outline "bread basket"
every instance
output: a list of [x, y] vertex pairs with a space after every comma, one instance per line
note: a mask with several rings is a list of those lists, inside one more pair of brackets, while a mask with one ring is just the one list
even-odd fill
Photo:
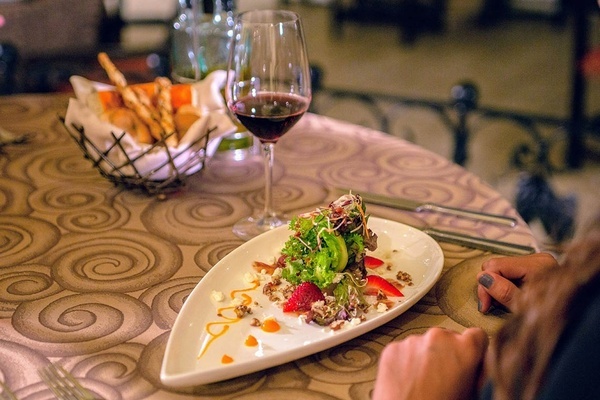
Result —
[[70, 78], [76, 97], [70, 99], [65, 117], [61, 119], [70, 135], [82, 150], [85, 158], [89, 159], [102, 176], [115, 184], [128, 189], [137, 189], [151, 195], [160, 195], [177, 190], [184, 185], [188, 177], [201, 171], [206, 165], [207, 160], [214, 154], [222, 137], [234, 132], [236, 128], [226, 112], [220, 89], [224, 85], [225, 71], [216, 71], [204, 80], [191, 85], [190, 102], [201, 111], [201, 115], [189, 128], [175, 146], [167, 144], [172, 133], [151, 144], [141, 143], [136, 140], [134, 135], [115, 126], [101, 118], [101, 106], [98, 101], [98, 93], [115, 88], [76, 76]]

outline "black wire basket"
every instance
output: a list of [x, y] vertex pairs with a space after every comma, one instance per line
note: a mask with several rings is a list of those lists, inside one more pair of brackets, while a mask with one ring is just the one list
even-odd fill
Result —
[[[207, 150], [211, 130], [201, 137], [181, 148], [176, 149], [168, 147], [164, 142], [170, 135], [154, 143], [133, 156], [126, 151], [122, 142], [127, 132], [123, 132], [118, 135], [111, 131], [113, 143], [105, 149], [101, 149], [92, 142], [86, 135], [83, 127], [72, 124], [71, 127], [67, 126], [64, 118], [60, 117], [70, 135], [82, 150], [85, 158], [90, 160], [101, 175], [116, 185], [129, 189], [138, 189], [150, 195], [162, 195], [179, 190], [185, 183], [187, 178], [203, 170], [208, 157]], [[158, 151], [162, 161], [145, 168], [139, 168], [140, 161], [147, 157], [156, 156]]]

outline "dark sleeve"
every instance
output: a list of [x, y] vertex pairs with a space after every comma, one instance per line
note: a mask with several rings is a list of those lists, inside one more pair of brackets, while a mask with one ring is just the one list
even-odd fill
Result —
[[599, 381], [600, 375], [600, 291], [595, 294], [592, 301], [577, 321], [573, 321], [572, 326], [568, 326], [560, 340], [553, 356], [549, 372], [538, 398], [540, 400], [569, 399], [600, 399], [600, 385]]
[[[562, 400], [567, 399], [588, 400], [596, 400], [600, 398], [600, 289], [585, 310], [571, 325], [567, 327], [561, 338], [553, 356], [548, 374], [536, 400]], [[493, 398], [493, 385], [488, 382], [481, 391], [479, 400], [489, 400]]]
[[487, 381], [485, 385], [483, 387], [479, 395], [478, 399], [481, 400], [492, 400], [493, 398], [493, 386], [491, 382]]

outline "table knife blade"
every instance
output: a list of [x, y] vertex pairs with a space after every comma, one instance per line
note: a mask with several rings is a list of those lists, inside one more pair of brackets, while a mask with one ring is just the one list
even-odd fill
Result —
[[430, 236], [437, 241], [450, 243], [481, 250], [488, 251], [498, 254], [507, 255], [511, 256], [532, 254], [536, 252], [535, 248], [530, 246], [501, 241], [497, 240], [477, 237], [459, 233], [442, 230], [434, 228], [423, 228], [422, 231]]
[[429, 211], [442, 213], [486, 222], [493, 223], [514, 227], [518, 222], [515, 218], [497, 214], [486, 213], [473, 210], [450, 207], [428, 202], [422, 202], [409, 199], [387, 196], [378, 194], [347, 189], [337, 188], [337, 192], [344, 193], [352, 192], [360, 195], [365, 202], [389, 207], [399, 209], [417, 212]]

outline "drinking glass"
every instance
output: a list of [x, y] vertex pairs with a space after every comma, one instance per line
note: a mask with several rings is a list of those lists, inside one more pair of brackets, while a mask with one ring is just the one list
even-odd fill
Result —
[[243, 219], [234, 225], [234, 233], [245, 240], [289, 222], [287, 218], [274, 210], [272, 202], [272, 174], [275, 144], [307, 111], [312, 97], [309, 65], [301, 20], [295, 12], [282, 10], [254, 10], [239, 14], [236, 20], [229, 59], [226, 95], [227, 105], [231, 112], [261, 143], [264, 157], [265, 175], [265, 184], [264, 207], [261, 214]]

